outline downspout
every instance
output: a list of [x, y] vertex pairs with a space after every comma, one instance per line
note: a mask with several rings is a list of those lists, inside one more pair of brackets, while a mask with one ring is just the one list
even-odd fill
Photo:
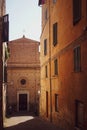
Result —
[[3, 46], [1, 45], [3, 45], [2, 38], [1, 33], [2, 35], [2, 17], [0, 17], [0, 32], [1, 30], [0, 37], [0, 127], [2, 130], [3, 124], [3, 105], [2, 107], [3, 103], [3, 99], [2, 95], [3, 97], [2, 92], [3, 78], [3, 59], [2, 61], [3, 49], [2, 51]]
[[50, 13], [50, 0], [49, 1], [49, 61], [50, 75], [50, 122], [52, 122], [52, 89], [51, 76], [51, 35], [50, 37], [51, 33], [50, 34], [51, 30], [50, 29], [51, 25], [51, 21], [50, 16], [51, 18]]
[[87, 27], [87, 0], [86, 2], [86, 29]]

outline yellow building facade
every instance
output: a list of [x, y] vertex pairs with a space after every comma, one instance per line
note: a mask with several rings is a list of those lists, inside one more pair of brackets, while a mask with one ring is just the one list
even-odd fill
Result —
[[[41, 54], [40, 52], [41, 70], [41, 88], [40, 109], [40, 115], [45, 119], [49, 120], [60, 127], [61, 128], [65, 130], [70, 130], [77, 129], [81, 130], [83, 129], [87, 129], [87, 124], [86, 126], [87, 118], [87, 114], [86, 107], [87, 109], [87, 104], [86, 100], [87, 100], [86, 92], [87, 88], [84, 84], [86, 84], [86, 78], [87, 70], [86, 68], [87, 64], [86, 60], [87, 50], [87, 43], [86, 45], [87, 39], [87, 4], [86, 0], [67, 0], [63, 1], [59, 0], [45, 0], [44, 3], [40, 0], [39, 3], [42, 7], [42, 30], [40, 44]], [[84, 114], [81, 113], [86, 113], [84, 117]]]

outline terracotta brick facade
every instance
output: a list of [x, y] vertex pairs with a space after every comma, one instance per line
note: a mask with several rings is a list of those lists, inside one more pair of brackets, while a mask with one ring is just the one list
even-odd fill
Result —
[[[39, 98], [38, 91], [40, 91], [40, 68], [39, 51], [39, 42], [29, 39], [25, 38], [25, 36], [22, 36], [24, 37], [16, 40], [10, 41], [8, 45], [10, 50], [10, 57], [7, 64], [8, 65], [7, 69], [8, 81], [7, 98], [8, 96], [7, 103], [8, 110], [10, 105], [11, 106], [12, 106], [13, 111], [22, 111], [24, 102], [21, 101], [20, 96], [24, 94], [27, 95], [27, 98], [25, 102], [28, 102], [25, 104], [26, 109], [24, 110], [29, 111], [35, 112], [39, 107], [38, 105], [39, 101]], [[23, 102], [21, 103], [19, 102]]]
[[[70, 130], [77, 129], [82, 130], [82, 129], [86, 130], [87, 128], [87, 95], [86, 93], [87, 89], [86, 85], [87, 81], [86, 79], [87, 73], [87, 62], [86, 58], [87, 52], [87, 27], [87, 4], [86, 0], [81, 1], [81, 6], [80, 6], [76, 8], [81, 8], [81, 17], [74, 25], [73, 19], [74, 11], [74, 4], [75, 0], [67, 0], [63, 1], [59, 0], [47, 0], [42, 6], [42, 31], [40, 44], [41, 52], [40, 56], [41, 66], [41, 88], [40, 109], [40, 115], [45, 119], [49, 120], [60, 127], [61, 128], [65, 130]], [[78, 63], [80, 65], [79, 70], [75, 71], [75, 65], [77, 66]], [[47, 46], [45, 45], [44, 47], [44, 40], [47, 39]], [[77, 56], [78, 57], [79, 63], [75, 62]], [[43, 50], [47, 50], [47, 54], [45, 55]], [[48, 77], [46, 77], [46, 73], [48, 73]], [[55, 24], [56, 28], [55, 30], [54, 26]], [[45, 68], [47, 65], [47, 71]], [[52, 42], [57, 41], [54, 43]]]

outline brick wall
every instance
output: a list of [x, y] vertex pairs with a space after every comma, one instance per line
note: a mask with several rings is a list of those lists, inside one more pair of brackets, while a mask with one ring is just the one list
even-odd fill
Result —
[[[22, 93], [27, 93], [28, 95], [28, 111], [33, 111], [34, 113], [37, 106], [38, 108], [39, 98], [38, 92], [40, 89], [40, 68], [39, 51], [39, 42], [32, 40], [28, 39], [23, 36], [24, 37], [10, 42], [9, 41], [10, 57], [8, 61], [8, 67], [7, 71], [8, 79], [8, 87], [7, 91], [8, 99], [8, 106], [11, 105], [15, 105], [15, 111], [19, 110], [19, 94]], [[26, 80], [26, 84], [24, 85], [21, 84], [21, 80], [24, 79]]]

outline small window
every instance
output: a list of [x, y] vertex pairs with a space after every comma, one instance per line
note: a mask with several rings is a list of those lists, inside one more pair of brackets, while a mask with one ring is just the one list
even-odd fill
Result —
[[56, 46], [57, 42], [57, 23], [53, 24], [53, 45]]
[[73, 23], [74, 25], [80, 21], [81, 17], [81, 0], [73, 0]]
[[77, 128], [81, 128], [82, 130], [84, 119], [84, 106], [83, 102], [76, 100], [75, 101], [75, 125]]
[[53, 0], [53, 3], [56, 3], [57, 0]]
[[44, 42], [44, 55], [47, 55], [47, 39], [45, 39]]
[[57, 75], [58, 75], [58, 63], [57, 59], [55, 60], [54, 61], [54, 74]]
[[9, 15], [8, 14], [4, 16], [3, 17], [3, 22], [2, 35], [2, 41], [5, 42], [9, 41]]
[[45, 20], [47, 20], [47, 18], [48, 10], [46, 8], [45, 13]]
[[40, 6], [46, 3], [46, 0], [39, 0], [38, 5]]
[[48, 109], [49, 111], [48, 106], [49, 108], [48, 99], [48, 91], [46, 91], [46, 117], [48, 117]]
[[58, 94], [55, 94], [55, 111], [58, 112]]
[[25, 85], [26, 84], [26, 80], [25, 79], [21, 79], [20, 83], [22, 84], [20, 85]]
[[74, 51], [74, 71], [76, 72], [80, 72], [81, 70], [81, 50], [80, 46], [79, 46], [75, 48]]
[[45, 73], [46, 79], [48, 76], [48, 70], [46, 65], [45, 67]]
[[4, 82], [7, 82], [7, 66], [4, 66]]

